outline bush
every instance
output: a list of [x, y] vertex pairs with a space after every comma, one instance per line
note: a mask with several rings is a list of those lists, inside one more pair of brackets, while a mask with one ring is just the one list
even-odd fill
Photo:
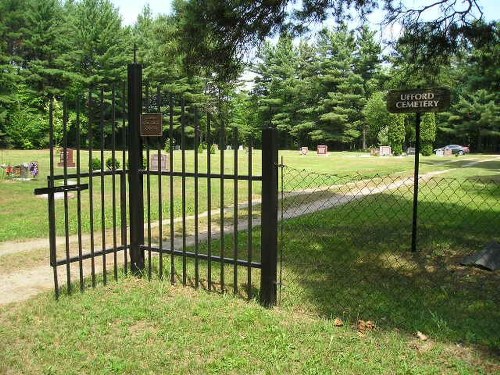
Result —
[[90, 169], [94, 171], [95, 170], [100, 170], [101, 168], [101, 162], [99, 158], [92, 158], [91, 162], [89, 166]]
[[215, 154], [216, 152], [216, 148], [215, 144], [211, 144], [210, 149], [210, 154]]
[[429, 156], [433, 154], [433, 148], [432, 144], [424, 143], [426, 144], [422, 144], [421, 149], [421, 154], [424, 156]]
[[116, 158], [110, 157], [106, 160], [106, 167], [110, 170], [115, 170], [120, 168], [120, 163]]

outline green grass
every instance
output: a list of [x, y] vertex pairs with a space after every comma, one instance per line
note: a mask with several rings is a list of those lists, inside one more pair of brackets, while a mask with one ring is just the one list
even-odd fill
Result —
[[[49, 168], [49, 150], [22, 151], [18, 150], [0, 150], [0, 164], [17, 164], [34, 160], [38, 161], [40, 166], [40, 174], [37, 180], [29, 181], [17, 181], [5, 178], [4, 169], [0, 170], [0, 224], [0, 241], [47, 237], [48, 232], [47, 201], [33, 196], [34, 188], [46, 186], [46, 178]], [[376, 175], [383, 176], [395, 174], [412, 176], [413, 171], [413, 157], [363, 157], [367, 154], [339, 152], [331, 154], [327, 157], [321, 157], [311, 153], [305, 157], [294, 151], [279, 151], [285, 164], [297, 169], [305, 168], [309, 171], [343, 176], [343, 178], [334, 177], [326, 177], [322, 183], [328, 185], [346, 180], [345, 176], [355, 176], [359, 179]], [[480, 155], [470, 155], [459, 158], [444, 158], [434, 157], [422, 158], [421, 173], [442, 169], [454, 169], [450, 174], [462, 178], [480, 175], [498, 177], [498, 161], [483, 163], [472, 168], [460, 168], [465, 164], [474, 160], [484, 160], [493, 157]], [[93, 200], [94, 230], [100, 230], [103, 221], [106, 228], [111, 228], [115, 222], [120, 226], [120, 208], [117, 204], [116, 221], [113, 220], [112, 177], [104, 177], [105, 189], [104, 218], [102, 214], [100, 195], [101, 177], [93, 177]], [[151, 175], [150, 186], [153, 196], [150, 203], [152, 220], [157, 219], [159, 214], [158, 193], [158, 179]], [[82, 191], [83, 233], [89, 233], [90, 201], [90, 191]], [[167, 219], [170, 211], [168, 177], [163, 177], [162, 182], [162, 216]], [[174, 216], [180, 216], [182, 207], [180, 178], [175, 178], [174, 183]], [[75, 234], [77, 230], [76, 199], [69, 199], [69, 234]], [[194, 187], [192, 178], [186, 181], [186, 209], [188, 215], [192, 215], [194, 211], [193, 199]], [[61, 200], [56, 202], [57, 235], [64, 235], [64, 204]], [[207, 186], [205, 181], [200, 181], [199, 211], [203, 212], [207, 207]], [[217, 181], [212, 182], [212, 208], [219, 206], [221, 184]], [[233, 181], [226, 181], [224, 185], [225, 205], [231, 205], [233, 201]], [[238, 202], [247, 201], [248, 185], [245, 181], [238, 184]], [[233, 174], [233, 152], [225, 152], [225, 173]], [[245, 175], [248, 168], [246, 152], [239, 152], [239, 171]], [[255, 149], [253, 170], [256, 175], [260, 175], [260, 151]], [[187, 151], [186, 170], [191, 172], [194, 168], [194, 151]], [[220, 154], [212, 155], [212, 173], [218, 173]], [[200, 171], [206, 171], [206, 154], [198, 154]], [[88, 152], [82, 151], [82, 171], [88, 170]], [[175, 168], [179, 172], [181, 160], [180, 152], [176, 151], [174, 156]], [[260, 183], [253, 183], [253, 197], [258, 198], [260, 194]], [[301, 186], [308, 186], [316, 182], [309, 179], [300, 180]], [[118, 202], [120, 196], [119, 177], [114, 191]], [[285, 190], [297, 188], [286, 181]], [[62, 174], [64, 169], [56, 167], [56, 174]], [[116, 158], [124, 165], [119, 151]], [[106, 151], [104, 159], [110, 157], [112, 152]], [[92, 157], [98, 157], [100, 153], [94, 152]], [[88, 183], [88, 179], [82, 179], [81, 183]], [[56, 154], [56, 165], [59, 160]], [[75, 172], [71, 168], [68, 173]]]
[[[63, 293], [59, 301], [49, 292], [32, 300], [0, 308], [0, 373], [53, 374], [99, 373], [282, 374], [388, 374], [455, 374], [498, 373], [500, 369], [500, 321], [499, 274], [459, 266], [458, 261], [463, 255], [479, 250], [498, 235], [500, 213], [498, 184], [489, 183], [490, 176], [496, 177], [495, 164], [486, 162], [471, 175], [459, 166], [453, 171], [459, 179], [434, 180], [421, 185], [419, 253], [410, 253], [411, 201], [412, 190], [406, 187], [286, 221], [280, 243], [283, 265], [280, 305], [272, 310], [264, 309], [254, 301], [232, 296], [234, 267], [226, 265], [224, 271], [226, 295], [221, 293], [220, 266], [213, 265], [213, 283], [218, 293], [207, 293], [207, 263], [199, 262], [200, 289], [182, 288], [182, 258], [176, 258], [176, 286], [170, 286], [170, 256], [164, 256], [164, 281], [158, 281], [158, 258], [153, 257], [152, 281], [121, 275], [118, 283], [108, 276], [108, 285], [68, 295]], [[311, 196], [287, 197], [286, 208], [325, 198], [335, 198], [335, 194], [313, 192]], [[357, 319], [373, 320], [378, 328], [363, 335], [356, 332]], [[239, 267], [238, 296], [245, 297], [247, 272]], [[245, 259], [248, 233], [238, 233], [239, 257]], [[195, 284], [195, 261], [187, 260], [187, 285]], [[224, 250], [227, 256], [233, 256], [233, 235], [224, 237]], [[259, 232], [257, 227], [254, 232], [254, 260], [260, 259]], [[259, 271], [253, 272], [252, 289], [258, 293]], [[213, 254], [221, 254], [221, 240], [212, 242]], [[429, 340], [421, 341], [414, 336], [418, 330], [429, 336]], [[429, 170], [443, 160], [431, 157]], [[337, 317], [344, 321], [344, 327], [334, 326]], [[480, 175], [488, 178], [478, 182], [470, 179]], [[7, 264], [14, 264], [18, 256], [12, 255]], [[308, 183], [318, 180], [308, 172]], [[168, 228], [164, 228], [164, 240], [168, 242]], [[206, 252], [206, 244], [201, 244], [198, 251]], [[455, 158], [446, 163], [463, 163]]]
[[343, 327], [336, 327], [332, 320], [295, 313], [282, 309], [267, 310], [252, 301], [248, 302], [226, 295], [211, 294], [186, 288], [173, 287], [164, 282], [154, 281], [149, 282], [129, 277], [117, 283], [71, 296], [65, 296], [56, 302], [47, 294], [25, 303], [3, 307], [0, 311], [0, 373], [47, 374], [115, 373], [124, 374], [153, 373], [198, 374], [241, 374], [245, 373], [284, 374], [380, 374], [395, 373], [428, 374], [454, 373], [461, 374], [486, 373], [498, 368], [494, 359], [474, 350], [433, 340], [423, 341], [394, 329], [379, 328], [360, 336], [348, 320]]

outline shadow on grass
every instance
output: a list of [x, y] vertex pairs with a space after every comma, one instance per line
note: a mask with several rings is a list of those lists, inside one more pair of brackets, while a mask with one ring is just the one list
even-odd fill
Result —
[[350, 320], [362, 319], [375, 321], [380, 327], [404, 329], [410, 333], [421, 331], [436, 339], [474, 344], [500, 355], [500, 273], [459, 266], [459, 261], [465, 255], [479, 251], [490, 241], [499, 236], [500, 220], [499, 210], [469, 208], [457, 202], [420, 202], [418, 253], [411, 253], [411, 200], [402, 196], [380, 194], [330, 209], [284, 222], [283, 251], [283, 277], [282, 304], [291, 308], [306, 309], [326, 317], [340, 317]]

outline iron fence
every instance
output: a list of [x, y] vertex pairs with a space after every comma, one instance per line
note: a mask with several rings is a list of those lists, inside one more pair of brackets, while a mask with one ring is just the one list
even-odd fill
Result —
[[401, 175], [381, 176], [345, 176], [321, 174], [287, 167], [282, 167], [282, 181], [280, 254], [282, 271], [280, 278], [280, 302], [282, 306], [349, 321], [371, 320], [380, 325], [438, 333], [460, 341], [474, 337], [472, 341], [488, 344], [500, 341], [500, 313], [499, 273], [460, 265], [463, 257], [482, 250], [489, 243], [500, 240], [500, 178], [473, 178], [457, 179], [428, 174], [419, 179], [417, 251], [412, 253], [413, 177]]

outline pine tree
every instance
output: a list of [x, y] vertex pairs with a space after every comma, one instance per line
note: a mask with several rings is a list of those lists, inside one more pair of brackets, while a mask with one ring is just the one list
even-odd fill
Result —
[[318, 48], [321, 70], [321, 74], [319, 78], [322, 99], [320, 99], [316, 110], [319, 120], [316, 127], [311, 133], [312, 139], [318, 142], [325, 142], [333, 144], [338, 148], [344, 148], [347, 143], [352, 149], [360, 135], [359, 129], [362, 117], [361, 111], [365, 103], [362, 77], [353, 71], [353, 56], [355, 49], [355, 39], [352, 31], [347, 30], [347, 25], [343, 24], [333, 31], [325, 30], [321, 33], [318, 44]]
[[62, 25], [62, 8], [57, 0], [49, 0], [41, 2], [35, 0], [31, 0], [26, 11], [26, 25], [23, 29], [25, 41], [23, 48], [23, 64], [25, 68], [23, 71], [28, 87], [33, 91], [33, 95], [40, 96], [45, 96], [49, 93], [56, 94], [68, 85], [69, 82], [64, 70], [59, 66], [58, 58], [62, 53], [62, 44], [61, 39], [64, 35]]
[[[357, 34], [356, 41], [356, 48], [354, 62], [354, 72], [358, 74], [362, 78], [364, 97], [367, 101], [375, 91], [381, 89], [381, 45], [375, 41], [375, 32], [371, 30], [365, 25], [360, 28]], [[366, 150], [367, 144], [367, 132], [369, 128], [369, 125], [365, 119], [362, 119], [361, 127], [362, 135], [362, 148]]]

